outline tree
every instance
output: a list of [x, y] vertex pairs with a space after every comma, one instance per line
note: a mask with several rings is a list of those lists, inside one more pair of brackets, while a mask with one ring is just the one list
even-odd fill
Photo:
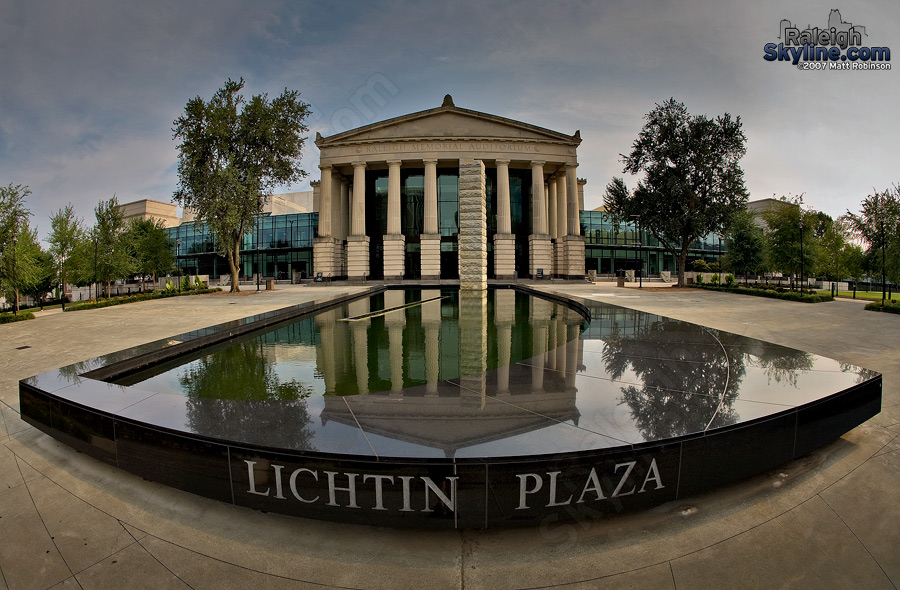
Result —
[[818, 240], [819, 273], [830, 281], [838, 281], [850, 275], [849, 259], [851, 255], [850, 250], [851, 246], [848, 242], [848, 233], [843, 220], [837, 219], [827, 225], [823, 234]]
[[30, 229], [26, 218], [19, 228], [18, 232], [4, 248], [4, 254], [0, 271], [3, 278], [3, 292], [6, 297], [14, 300], [14, 312], [18, 313], [20, 305], [20, 293], [30, 294], [38, 282], [42, 280], [41, 251], [35, 230]]
[[299, 100], [299, 92], [286, 89], [282, 94], [270, 102], [266, 94], [255, 95], [247, 102], [240, 93], [245, 81], [228, 80], [207, 103], [198, 96], [188, 102], [183, 115], [174, 121], [174, 138], [179, 140], [179, 187], [173, 196], [177, 202], [196, 211], [197, 220], [206, 224], [214, 235], [221, 253], [228, 261], [231, 278], [231, 292], [239, 292], [240, 248], [243, 235], [252, 229], [254, 217], [261, 214], [264, 203], [276, 185], [293, 183], [308, 175], [299, 168], [305, 138], [300, 135], [308, 130], [305, 121], [310, 112], [309, 105]]
[[757, 224], [752, 213], [745, 209], [734, 216], [733, 220], [726, 231], [726, 242], [727, 252], [725, 256], [726, 265], [745, 275], [745, 283], [748, 274], [757, 272], [763, 263], [765, 246], [763, 229]]
[[125, 227], [124, 217], [115, 195], [107, 201], [101, 201], [95, 209], [96, 222], [92, 232], [95, 249], [95, 280], [105, 284], [105, 294], [109, 298], [111, 282], [128, 274], [131, 269], [131, 260], [129, 254], [122, 238]]
[[145, 275], [152, 275], [154, 280], [159, 273], [165, 272], [172, 268], [174, 261], [174, 257], [172, 253], [172, 241], [165, 232], [165, 223], [161, 220], [135, 218], [129, 223], [123, 240], [127, 247], [132, 260], [132, 264], [135, 271], [141, 274], [141, 292], [145, 290], [144, 279]]
[[64, 298], [67, 281], [73, 274], [78, 261], [74, 254], [80, 243], [86, 241], [86, 235], [83, 225], [83, 220], [76, 216], [71, 203], [51, 216], [51, 234], [46, 238], [50, 246], [50, 252], [54, 258], [58, 272], [59, 279], [62, 289], [61, 298]]
[[808, 275], [814, 272], [815, 261], [814, 230], [817, 226], [818, 217], [816, 212], [802, 210], [802, 195], [798, 197], [781, 197], [780, 202], [773, 207], [762, 212], [762, 217], [767, 227], [766, 236], [769, 268], [790, 275]]
[[[900, 186], [895, 185], [891, 188], [868, 196], [862, 203], [862, 209], [859, 215], [847, 212], [845, 216], [854, 235], [867, 243], [867, 254], [872, 255], [876, 270], [880, 268], [882, 280], [882, 304], [886, 298], [886, 283], [889, 264], [887, 258], [888, 250], [894, 252], [897, 247], [895, 243], [900, 239]], [[897, 262], [892, 260], [890, 266], [894, 266]]]
[[645, 117], [646, 123], [633, 145], [629, 155], [621, 154], [625, 173], [645, 175], [633, 192], [629, 192], [623, 180], [617, 177], [608, 185], [605, 200], [607, 209], [614, 222], [620, 223], [636, 215], [642, 228], [652, 233], [668, 251], [677, 258], [679, 272], [678, 285], [683, 286], [688, 249], [693, 242], [713, 232], [721, 232], [746, 205], [747, 195], [739, 162], [745, 151], [746, 138], [741, 129], [740, 117], [733, 118], [727, 113], [712, 120], [703, 115], [691, 116], [683, 104], [672, 98], [655, 108]]
[[14, 298], [14, 311], [18, 312], [19, 275], [17, 271], [23, 262], [18, 254], [20, 249], [18, 242], [23, 229], [26, 228], [30, 212], [25, 205], [25, 199], [32, 193], [27, 186], [10, 184], [5, 187], [0, 187], [0, 288]]
[[37, 241], [36, 231], [34, 231], [31, 247], [33, 248], [33, 262], [34, 266], [29, 282], [23, 286], [23, 292], [30, 297], [43, 308], [44, 297], [54, 288], [55, 284], [56, 272], [53, 255], [49, 252], [43, 251]]

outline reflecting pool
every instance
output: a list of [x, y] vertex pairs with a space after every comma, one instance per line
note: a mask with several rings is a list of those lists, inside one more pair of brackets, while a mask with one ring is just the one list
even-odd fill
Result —
[[623, 307], [520, 289], [497, 288], [477, 293], [439, 288], [417, 290], [374, 288], [367, 296], [287, 309], [191, 333], [65, 367], [20, 382], [22, 418], [76, 448], [146, 478], [239, 505], [308, 517], [397, 526], [477, 528], [541, 523], [546, 519], [586, 518], [658, 505], [772, 469], [840, 436], [880, 411], [881, 376], [866, 369], [798, 350]]

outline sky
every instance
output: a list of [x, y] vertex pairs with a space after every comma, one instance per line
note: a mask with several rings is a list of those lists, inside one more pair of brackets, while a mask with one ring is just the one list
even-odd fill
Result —
[[[439, 106], [448, 92], [457, 106], [518, 120], [568, 134], [581, 130], [578, 176], [586, 179], [585, 208], [601, 206], [606, 186], [614, 176], [624, 176], [630, 188], [637, 179], [623, 174], [621, 154], [627, 153], [653, 107], [674, 96], [693, 114], [740, 116], [748, 148], [741, 162], [751, 200], [802, 194], [804, 206], [834, 215], [855, 211], [866, 196], [900, 182], [900, 114], [900, 2], [893, 0], [782, 1], [691, 0], [679, 2], [637, 0], [589, 1], [544, 0], [246, 1], [0, 0], [0, 185], [27, 185], [32, 192], [27, 203], [42, 240], [50, 231], [50, 215], [72, 202], [78, 215], [91, 225], [97, 203], [115, 195], [120, 203], [146, 198], [170, 202], [177, 185], [177, 143], [172, 136], [173, 123], [193, 96], [208, 100], [228, 78], [245, 80], [244, 96], [266, 93], [273, 98], [289, 87], [313, 107], [302, 165], [310, 177], [276, 192], [306, 190], [318, 176], [315, 134], [331, 135], [354, 127]], [[780, 43], [780, 22], [825, 28], [831, 9], [838, 9], [844, 22], [865, 26], [864, 46], [887, 47], [896, 54], [890, 71], [802, 71], [789, 62], [764, 60], [766, 43]]]

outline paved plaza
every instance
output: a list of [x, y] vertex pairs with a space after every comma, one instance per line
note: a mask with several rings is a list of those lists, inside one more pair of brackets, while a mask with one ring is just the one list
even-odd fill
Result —
[[241, 588], [426, 588], [433, 589], [578, 588], [898, 588], [900, 578], [900, 316], [863, 311], [863, 303], [846, 300], [811, 305], [697, 290], [616, 288], [612, 283], [553, 284], [542, 288], [676, 318], [842, 360], [882, 372], [884, 380], [883, 412], [838, 440], [797, 461], [743, 483], [639, 513], [588, 522], [553, 524], [527, 529], [452, 532], [405, 530], [328, 523], [258, 512], [191, 495], [118, 470], [83, 455], [24, 423], [18, 416], [18, 380], [68, 364], [209, 325], [360, 289], [346, 286], [281, 286], [273, 292], [183, 297], [70, 313], [47, 311], [34, 320], [0, 327], [0, 589]]

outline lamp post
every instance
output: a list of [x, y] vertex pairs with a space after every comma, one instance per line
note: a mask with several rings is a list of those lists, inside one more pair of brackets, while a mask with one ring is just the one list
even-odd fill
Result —
[[799, 223], [800, 235], [800, 292], [803, 293], [803, 285], [804, 263], [803, 235], [803, 230], [802, 209], [800, 211], [800, 219]]
[[260, 289], [261, 261], [261, 245], [260, 217], [261, 217], [258, 213], [257, 218], [256, 246], [257, 250], [257, 268], [256, 276], [257, 278], [256, 283], [257, 293]]
[[100, 292], [99, 287], [97, 272], [98, 260], [98, 237], [95, 232], [94, 239], [95, 250], [94, 267], [94, 273], [95, 295], [95, 300], [99, 301]]
[[294, 246], [293, 235], [293, 229], [294, 219], [289, 220], [289, 226], [290, 230], [289, 239], [289, 254], [288, 277], [292, 285], [293, 283], [293, 276], [292, 267]]
[[642, 281], [644, 262], [642, 244], [643, 240], [641, 234], [639, 216], [637, 215], [630, 216], [635, 220], [635, 223], [637, 231], [638, 253], [640, 261], [639, 276], [639, 289], [642, 289]]
[[66, 284], [65, 277], [65, 272], [64, 268], [67, 257], [64, 253], [60, 257], [60, 271], [62, 288], [61, 289], [60, 299], [63, 313], [65, 310], [65, 305], [66, 295], [65, 288]]
[[178, 270], [177, 276], [178, 276], [178, 286], [179, 294], [181, 291], [181, 268], [180, 261], [178, 260], [181, 241], [181, 238], [176, 238], [176, 259], [175, 263]]
[[12, 239], [13, 247], [13, 274], [14, 296], [14, 314], [17, 315], [19, 310], [19, 288], [17, 280], [17, 237], [15, 234]]

